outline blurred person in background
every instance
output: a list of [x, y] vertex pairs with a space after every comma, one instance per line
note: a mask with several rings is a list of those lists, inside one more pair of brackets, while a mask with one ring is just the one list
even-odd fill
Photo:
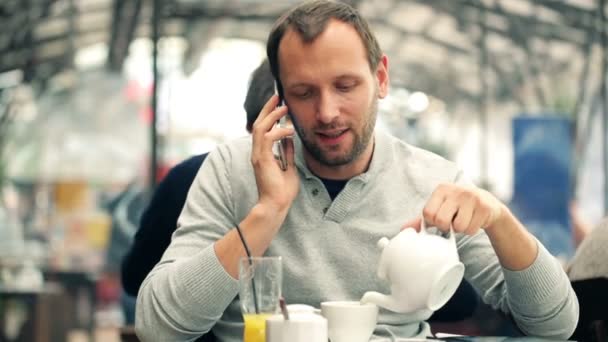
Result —
[[[194, 156], [180, 163], [171, 169], [155, 191], [148, 206], [141, 217], [140, 223], [130, 248], [122, 261], [122, 283], [126, 292], [132, 296], [136, 296], [144, 279], [161, 258], [164, 252], [169, 245], [171, 237], [177, 226], [177, 220], [185, 202], [188, 191], [207, 154], [203, 154]], [[264, 60], [252, 74], [244, 105], [247, 118], [246, 127], [247, 131], [251, 132], [252, 125], [264, 104], [274, 93], [274, 80], [267, 60]]]
[[137, 224], [147, 202], [146, 190], [141, 181], [132, 181], [119, 193], [108, 201], [105, 206], [111, 217], [111, 223], [110, 238], [106, 258], [104, 273], [97, 283], [97, 295], [99, 304], [107, 309], [110, 305], [120, 302], [120, 309], [122, 309], [123, 318], [116, 318], [112, 310], [103, 310], [102, 318], [109, 324], [116, 324], [115, 320], [123, 320], [127, 324], [133, 324], [135, 312], [135, 302], [133, 297], [124, 294], [121, 288], [119, 276], [121, 272], [120, 265], [124, 254], [129, 248], [134, 235], [137, 230]]
[[569, 204], [569, 212], [570, 220], [572, 228], [572, 235], [573, 243], [576, 249], [582, 243], [592, 230], [592, 227], [583, 216], [576, 201], [572, 200]]
[[[190, 186], [207, 155], [204, 153], [190, 158], [173, 167], [158, 185], [147, 207], [144, 207], [141, 201], [141, 193], [130, 195], [131, 191], [126, 191], [117, 198], [118, 203], [132, 203], [128, 207], [139, 210], [116, 210], [114, 225], [117, 229], [113, 229], [114, 235], [124, 237], [112, 239], [117, 241], [109, 254], [114, 262], [122, 259], [121, 276], [122, 286], [127, 295], [121, 298], [122, 305], [127, 325], [133, 325], [135, 316], [135, 300], [141, 284], [149, 272], [160, 259], [170, 242], [171, 237], [177, 226], [177, 220], [184, 204]], [[265, 102], [274, 92], [274, 82], [268, 62], [264, 60], [252, 74], [244, 106], [247, 116], [246, 130], [250, 132], [254, 121]], [[139, 220], [139, 228], [133, 224]], [[126, 229], [131, 234], [124, 234]], [[133, 205], [137, 203], [142, 205]]]
[[571, 262], [568, 267], [568, 275], [580, 302], [580, 318], [575, 332], [571, 338], [581, 341], [589, 341], [598, 340], [598, 336], [606, 336], [608, 324], [608, 217], [603, 219], [594, 229], [589, 229], [576, 209], [572, 215], [575, 234], [581, 241]]
[[[329, 1], [311, 1], [297, 5], [275, 23], [267, 43], [267, 55], [278, 86], [279, 95], [284, 96], [294, 127], [275, 127], [275, 122], [288, 113], [287, 106], [279, 106], [279, 96], [273, 96], [265, 105], [253, 127], [251, 138], [242, 138], [220, 146], [210, 154], [193, 182], [170, 245], [159, 262], [144, 281], [138, 294], [136, 332], [142, 340], [191, 340], [211, 330], [222, 341], [242, 341], [243, 321], [238, 297], [237, 260], [247, 255], [235, 227], [240, 227], [253, 255], [279, 255], [283, 257], [284, 293], [287, 302], [317, 306], [326, 299], [359, 299], [366, 291], [383, 288], [384, 284], [376, 276], [376, 241], [385, 236], [394, 236], [404, 226], [419, 227], [421, 212], [428, 223], [445, 231], [453, 226], [457, 239], [459, 255], [466, 268], [465, 275], [487, 303], [511, 315], [520, 328], [528, 335], [558, 338], [569, 338], [578, 320], [578, 303], [565, 273], [556, 260], [495, 197], [469, 183], [455, 164], [398, 140], [384, 132], [374, 130], [378, 100], [388, 94], [388, 63], [367, 23], [356, 10], [344, 3]], [[427, 321], [433, 312], [422, 310], [408, 315], [381, 311], [376, 334], [404, 337], [426, 337], [430, 332]], [[293, 135], [285, 147], [289, 167], [282, 171], [271, 150], [275, 141]]]

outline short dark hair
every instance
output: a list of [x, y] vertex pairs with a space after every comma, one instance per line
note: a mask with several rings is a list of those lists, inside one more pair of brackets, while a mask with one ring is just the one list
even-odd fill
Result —
[[289, 28], [294, 29], [302, 38], [306, 42], [312, 42], [324, 31], [330, 19], [335, 19], [351, 25], [359, 34], [367, 51], [368, 62], [371, 70], [375, 70], [382, 56], [382, 52], [379, 45], [366, 20], [360, 15], [358, 11], [348, 4], [335, 1], [323, 0], [315, 0], [305, 2], [296, 6], [280, 17], [275, 23], [269, 34], [267, 42], [267, 55], [270, 65], [272, 73], [277, 81], [278, 92], [282, 95], [282, 87], [279, 76], [279, 68], [278, 53], [280, 42]]
[[270, 64], [266, 58], [253, 72], [250, 78], [249, 85], [244, 104], [244, 108], [246, 112], [247, 119], [246, 128], [248, 132], [251, 132], [253, 124], [266, 103], [274, 93], [274, 79], [270, 69]]

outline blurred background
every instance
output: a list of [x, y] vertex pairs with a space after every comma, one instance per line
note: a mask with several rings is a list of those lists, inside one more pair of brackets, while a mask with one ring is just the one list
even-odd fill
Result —
[[[120, 328], [130, 324], [121, 302], [120, 263], [129, 246], [151, 193], [170, 167], [190, 156], [212, 150], [217, 144], [246, 134], [243, 104], [251, 71], [264, 59], [266, 35], [277, 16], [298, 0], [0, 0], [0, 323], [1, 341], [78, 341], [115, 339]], [[402, 139], [456, 161], [474, 182], [509, 204], [526, 225], [566, 265], [576, 251], [576, 227], [594, 227], [606, 214], [608, 191], [608, 101], [606, 88], [608, 41], [605, 0], [531, 1], [527, 0], [351, 0], [352, 4], [368, 18], [390, 60], [391, 95], [380, 103], [379, 126]]]

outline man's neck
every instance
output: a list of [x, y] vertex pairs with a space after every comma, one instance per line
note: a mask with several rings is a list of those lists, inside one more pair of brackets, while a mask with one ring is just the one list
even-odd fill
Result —
[[328, 166], [321, 163], [310, 155], [310, 154], [303, 146], [304, 159], [309, 169], [316, 175], [321, 178], [333, 180], [347, 180], [357, 176], [367, 171], [371, 162], [373, 154], [375, 142], [375, 137], [374, 139], [357, 159], [345, 165], [335, 166]]

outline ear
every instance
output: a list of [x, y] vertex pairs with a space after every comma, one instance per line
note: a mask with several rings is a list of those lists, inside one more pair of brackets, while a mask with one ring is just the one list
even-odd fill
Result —
[[389, 83], [388, 62], [388, 57], [383, 54], [377, 67], [376, 72], [376, 76], [378, 83], [378, 97], [382, 99], [387, 96], [388, 92]]

